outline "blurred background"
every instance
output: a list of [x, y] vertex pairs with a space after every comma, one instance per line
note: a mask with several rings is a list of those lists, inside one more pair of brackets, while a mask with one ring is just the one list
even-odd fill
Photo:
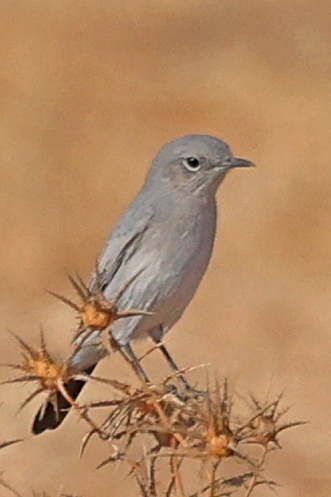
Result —
[[[330, 496], [331, 409], [331, 256], [330, 252], [331, 170], [330, 132], [331, 118], [331, 8], [329, 0], [274, 1], [166, 0], [61, 1], [0, 1], [0, 210], [0, 295], [1, 341], [0, 362], [18, 361], [21, 353], [6, 330], [11, 329], [34, 345], [42, 323], [51, 352], [65, 357], [75, 322], [69, 310], [44, 292], [45, 288], [73, 297], [66, 274], [76, 270], [87, 279], [110, 228], [142, 183], [150, 161], [163, 142], [187, 133], [210, 133], [227, 140], [236, 155], [255, 161], [255, 170], [235, 170], [218, 191], [220, 214], [215, 250], [209, 271], [188, 310], [166, 339], [169, 349], [181, 366], [211, 363], [211, 370], [228, 377], [238, 392], [251, 391], [261, 399], [272, 398], [284, 390], [284, 406], [293, 406], [288, 419], [310, 421], [307, 426], [285, 432], [281, 439], [284, 449], [270, 457], [267, 476], [281, 484], [276, 493], [282, 497]], [[95, 466], [112, 450], [108, 445], [92, 444], [81, 461], [77, 455], [86, 426], [73, 413], [59, 431], [32, 438], [28, 432], [39, 398], [17, 416], [17, 409], [33, 387], [12, 385], [1, 388], [0, 416], [1, 441], [16, 437], [30, 437], [25, 443], [0, 451], [0, 468], [7, 480], [26, 496], [44, 490], [54, 497], [63, 492], [87, 497], [115, 495], [130, 496], [137, 493], [121, 469], [109, 467], [96, 471]], [[117, 358], [112, 356], [99, 367], [98, 374], [126, 378]], [[149, 374], [161, 377], [168, 373], [166, 365], [154, 354], [148, 362]], [[90, 384], [81, 399], [100, 400], [102, 388]], [[270, 495], [266, 488], [256, 495]], [[10, 373], [1, 370], [2, 379]]]

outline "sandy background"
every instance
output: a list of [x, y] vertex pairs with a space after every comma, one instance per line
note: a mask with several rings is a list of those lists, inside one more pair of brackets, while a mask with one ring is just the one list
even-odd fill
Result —
[[[168, 346], [182, 366], [210, 362], [219, 373], [230, 377], [241, 392], [251, 390], [262, 398], [285, 390], [284, 405], [294, 405], [289, 419], [310, 421], [307, 427], [294, 429], [282, 437], [284, 450], [270, 459], [267, 476], [279, 482], [279, 497], [331, 495], [330, 459], [331, 455], [331, 359], [331, 233], [330, 229], [331, 189], [331, 55], [330, 0], [304, 1], [169, 1], [19, 1], [0, 1], [0, 230], [1, 362], [20, 358], [17, 348], [7, 332], [8, 327], [35, 343], [41, 322], [52, 350], [64, 353], [74, 323], [70, 312], [43, 292], [43, 287], [72, 296], [66, 280], [66, 271], [77, 270], [87, 278], [103, 242], [114, 221], [142, 183], [149, 162], [163, 142], [183, 133], [213, 133], [229, 142], [236, 154], [256, 162], [256, 170], [237, 170], [228, 177], [218, 194], [221, 213], [214, 257], [200, 290], [184, 317], [168, 337]], [[109, 449], [93, 443], [82, 461], [77, 460], [78, 446], [86, 427], [72, 415], [60, 431], [38, 437], [0, 452], [0, 467], [8, 481], [28, 497], [33, 490], [49, 492], [52, 497], [64, 492], [90, 497], [137, 495], [119, 469], [93, 470]], [[16, 417], [16, 410], [31, 387], [13, 386], [1, 388], [1, 440], [27, 435], [38, 400]], [[99, 374], [119, 375], [117, 358], [101, 365]], [[167, 374], [166, 365], [152, 356], [148, 371]], [[83, 398], [98, 399], [103, 395], [99, 388], [90, 386]]]

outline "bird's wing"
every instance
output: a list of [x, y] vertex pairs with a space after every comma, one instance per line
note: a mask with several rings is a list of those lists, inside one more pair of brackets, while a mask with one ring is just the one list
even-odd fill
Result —
[[[89, 286], [91, 292], [98, 291], [102, 291], [107, 299], [112, 300], [123, 288], [129, 279], [135, 276], [135, 275], [140, 268], [133, 267], [130, 260], [133, 255], [138, 250], [141, 239], [149, 228], [153, 218], [153, 210], [151, 206], [147, 204], [145, 199], [140, 197], [139, 193], [123, 214], [110, 234], [100, 255], [97, 262], [97, 268], [92, 276]], [[89, 334], [87, 340], [83, 337], [76, 337], [74, 340], [75, 345], [80, 345], [84, 340], [84, 346], [75, 351], [70, 360], [71, 364], [81, 369], [85, 369], [96, 363], [105, 355], [105, 351], [98, 338], [100, 333], [96, 330]], [[124, 277], [130, 268], [133, 270], [126, 280]]]
[[114, 279], [120, 268], [128, 262], [137, 249], [142, 238], [150, 226], [153, 216], [153, 208], [149, 205], [144, 205], [144, 199], [138, 195], [123, 214], [110, 234], [100, 255], [97, 262], [97, 269], [93, 275], [89, 286], [92, 291], [99, 289], [103, 292]]

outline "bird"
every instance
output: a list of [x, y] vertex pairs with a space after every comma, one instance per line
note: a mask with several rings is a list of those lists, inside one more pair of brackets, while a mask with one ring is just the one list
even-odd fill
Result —
[[[162, 342], [164, 336], [180, 318], [194, 295], [207, 269], [213, 250], [217, 221], [216, 191], [229, 171], [238, 167], [250, 167], [254, 165], [251, 161], [234, 156], [228, 144], [216, 137], [206, 134], [192, 134], [176, 138], [162, 146], [152, 162], [143, 185], [111, 231], [97, 260], [98, 279], [94, 271], [88, 287], [93, 292], [98, 284], [106, 300], [112, 300], [127, 281], [132, 280], [117, 302], [120, 308], [128, 309], [132, 308], [145, 310], [150, 312], [113, 322], [111, 330], [112, 337], [133, 363], [136, 359], [131, 343], [140, 338], [149, 337], [157, 344], [173, 369], [178, 368]], [[79, 347], [70, 360], [72, 366], [89, 375], [105, 353], [104, 346], [97, 340], [98, 332], [94, 330], [83, 347]], [[47, 406], [40, 409], [33, 422], [32, 430], [35, 435], [49, 429], [56, 429], [63, 421], [71, 407], [58, 391], [57, 394], [58, 413], [52, 402], [48, 402]], [[78, 380], [69, 380], [66, 389], [75, 400], [86, 382]], [[148, 380], [147, 375], [141, 370], [144, 379]]]

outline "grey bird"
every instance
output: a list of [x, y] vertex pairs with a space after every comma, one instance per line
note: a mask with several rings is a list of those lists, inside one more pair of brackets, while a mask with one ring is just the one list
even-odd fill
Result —
[[[119, 309], [139, 309], [153, 312], [152, 314], [132, 317], [116, 321], [112, 325], [112, 336], [132, 361], [136, 359], [130, 344], [134, 340], [145, 337], [150, 337], [159, 344], [167, 332], [179, 319], [194, 295], [208, 266], [212, 252], [215, 236], [217, 213], [215, 194], [221, 182], [232, 168], [254, 166], [251, 161], [234, 157], [229, 147], [224, 141], [209, 135], [186, 135], [165, 144], [154, 158], [142, 188], [120, 218], [108, 238], [97, 262], [99, 284], [106, 299], [112, 301], [114, 297], [128, 281], [137, 275], [123, 293], [118, 303]], [[72, 365], [89, 374], [106, 352], [97, 339], [98, 332], [94, 332], [71, 359]], [[47, 429], [54, 429], [63, 421], [70, 407], [66, 400], [58, 393], [58, 413], [51, 402], [37, 414], [32, 427], [34, 433], [40, 433]], [[84, 385], [83, 381], [70, 380], [66, 387], [72, 398], [76, 398]], [[178, 368], [161, 343], [160, 348], [172, 368]], [[93, 275], [89, 286], [91, 290], [95, 289], [97, 277]], [[146, 381], [147, 376], [140, 370]]]

